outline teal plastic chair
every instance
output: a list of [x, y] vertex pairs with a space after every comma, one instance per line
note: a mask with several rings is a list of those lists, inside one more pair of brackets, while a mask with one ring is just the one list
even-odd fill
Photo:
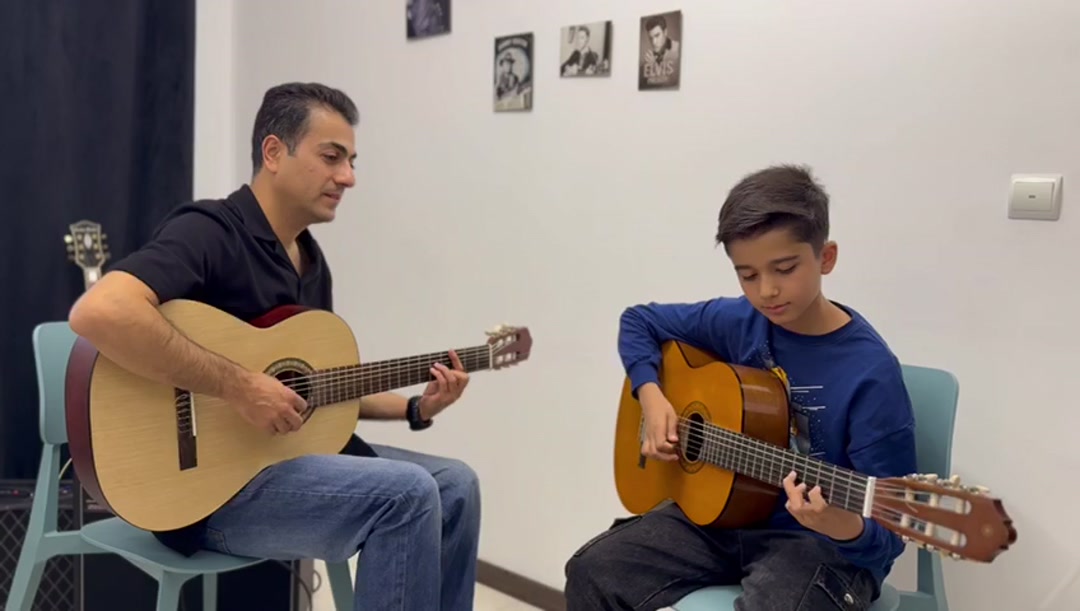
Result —
[[[917, 469], [922, 473], [933, 473], [948, 478], [951, 468], [951, 450], [959, 390], [958, 380], [953, 374], [942, 370], [910, 365], [902, 365], [904, 380], [913, 404], [916, 422]], [[920, 548], [917, 553], [917, 590], [913, 592], [899, 591], [887, 583], [883, 585], [881, 596], [872, 604], [870, 611], [949, 611], [944, 586], [941, 555]], [[710, 586], [689, 594], [672, 607], [678, 611], [720, 611], [734, 608], [734, 602], [742, 591], [740, 585], [730, 586]]]
[[[76, 336], [66, 322], [48, 322], [37, 326], [32, 334], [39, 390], [39, 430], [44, 444], [30, 518], [5, 611], [30, 611], [40, 583], [45, 563], [54, 556], [108, 553], [118, 554], [158, 581], [157, 611], [178, 611], [182, 586], [195, 576], [203, 576], [203, 611], [216, 611], [217, 574], [254, 565], [266, 560], [225, 555], [203, 550], [188, 558], [164, 546], [149, 532], [134, 527], [116, 517], [96, 521], [74, 531], [58, 531], [58, 502], [60, 479], [60, 451], [67, 442], [64, 393], [67, 362]], [[353, 609], [353, 589], [348, 563], [327, 563], [327, 573], [337, 609], [343, 611]]]

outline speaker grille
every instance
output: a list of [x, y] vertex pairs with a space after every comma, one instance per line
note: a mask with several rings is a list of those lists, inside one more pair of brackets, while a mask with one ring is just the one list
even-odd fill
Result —
[[[0, 601], [6, 602], [10, 594], [11, 585], [25, 537], [30, 518], [32, 501], [28, 493], [25, 498], [15, 500], [9, 497], [0, 499]], [[72, 611], [78, 609], [77, 556], [54, 556], [46, 562], [32, 608], [33, 611]], [[58, 530], [73, 530], [75, 526], [75, 515], [69, 504], [62, 504], [58, 512]], [[32, 481], [26, 491], [32, 492]]]

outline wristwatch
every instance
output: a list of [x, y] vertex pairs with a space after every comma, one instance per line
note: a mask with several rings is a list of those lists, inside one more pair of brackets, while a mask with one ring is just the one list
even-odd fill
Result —
[[423, 420], [420, 411], [420, 402], [421, 396], [414, 396], [409, 398], [407, 403], [406, 418], [409, 424], [410, 430], [417, 431], [429, 428], [434, 421], [431, 419]]

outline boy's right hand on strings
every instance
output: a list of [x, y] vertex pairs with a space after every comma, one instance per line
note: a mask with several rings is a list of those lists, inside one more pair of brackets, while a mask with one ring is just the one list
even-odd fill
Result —
[[645, 423], [644, 439], [641, 450], [642, 454], [649, 458], [666, 461], [674, 461], [679, 459], [676, 449], [678, 444], [677, 424], [679, 419], [673, 407], [656, 384], [648, 383], [640, 387], [638, 394], [639, 400], [642, 406]]

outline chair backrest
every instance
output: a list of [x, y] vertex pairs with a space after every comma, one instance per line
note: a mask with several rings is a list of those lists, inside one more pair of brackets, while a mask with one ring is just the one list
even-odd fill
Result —
[[33, 332], [33, 343], [39, 393], [39, 429], [42, 440], [46, 443], [57, 445], [67, 443], [66, 413], [65, 406], [65, 384], [67, 364], [73, 346], [77, 338], [67, 322], [48, 322], [37, 325]]
[[[916, 438], [917, 466], [920, 473], [935, 474], [947, 479], [951, 474], [951, 450], [958, 402], [959, 384], [955, 375], [943, 370], [911, 365], [903, 365], [902, 370], [905, 384], [912, 402], [916, 423]], [[919, 548], [917, 556], [917, 592], [902, 592], [900, 596], [903, 608], [930, 611], [947, 611], [948, 607], [945, 591], [941, 555]]]
[[951, 462], [951, 451], [958, 400], [959, 386], [957, 378], [949, 372], [937, 369], [903, 364], [902, 369], [905, 385], [912, 401], [916, 422], [916, 444], [918, 468], [921, 473], [934, 473], [945, 479], [950, 476]]

